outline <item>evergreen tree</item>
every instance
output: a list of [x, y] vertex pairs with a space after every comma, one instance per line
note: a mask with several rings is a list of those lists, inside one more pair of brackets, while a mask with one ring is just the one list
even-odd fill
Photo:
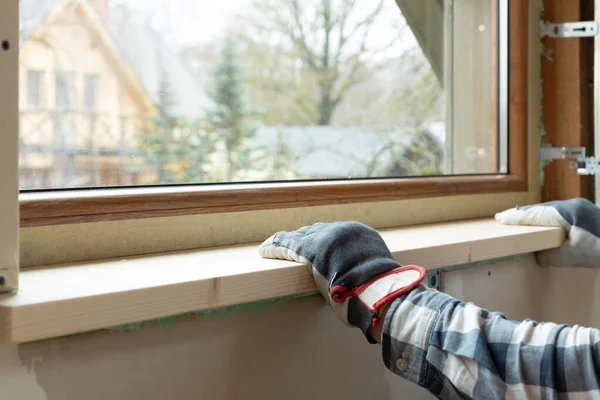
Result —
[[213, 137], [214, 130], [211, 124], [205, 121], [200, 121], [193, 124], [188, 124], [178, 129], [177, 148], [175, 153], [179, 161], [183, 168], [183, 172], [180, 180], [185, 183], [199, 183], [212, 181], [215, 178], [208, 176], [207, 168], [210, 163], [209, 157], [215, 150], [215, 141]]
[[253, 137], [257, 127], [253, 122], [254, 113], [249, 106], [246, 95], [246, 78], [240, 60], [240, 53], [233, 37], [228, 36], [221, 54], [221, 58], [214, 72], [211, 96], [214, 103], [214, 108], [209, 114], [209, 120], [215, 127], [218, 139], [222, 141], [225, 148], [228, 164], [227, 177], [228, 182], [236, 178], [236, 174], [251, 167], [252, 159], [251, 150], [246, 143]]
[[172, 88], [163, 70], [159, 88], [159, 93], [156, 103], [156, 114], [152, 117], [142, 138], [141, 146], [147, 159], [151, 165], [157, 177], [156, 184], [171, 184], [177, 182], [177, 178], [176, 173], [169, 168], [175, 160], [175, 152], [173, 140], [174, 131], [177, 129], [180, 123], [174, 115], [173, 110], [174, 105]]

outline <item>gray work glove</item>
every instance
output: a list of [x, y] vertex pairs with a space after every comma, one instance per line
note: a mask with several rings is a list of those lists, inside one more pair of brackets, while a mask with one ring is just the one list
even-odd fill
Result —
[[378, 322], [380, 307], [417, 286], [424, 278], [425, 270], [418, 266], [402, 266], [396, 261], [378, 232], [368, 226], [355, 222], [337, 222], [335, 223], [319, 223], [290, 232], [279, 232], [268, 239], [260, 246], [259, 253], [262, 257], [295, 261], [307, 265], [314, 278], [320, 292], [332, 308], [339, 319], [347, 325], [360, 328], [370, 343], [376, 343], [369, 333], [369, 328]]
[[519, 225], [561, 227], [565, 232], [567, 238], [561, 247], [554, 249], [538, 252], [536, 256], [538, 263], [543, 266], [554, 266], [559, 267], [563, 266], [582, 267], [600, 267], [600, 209], [586, 199], [578, 198], [564, 201], [555, 201], [510, 209], [501, 213], [496, 214], [496, 220], [507, 225]]

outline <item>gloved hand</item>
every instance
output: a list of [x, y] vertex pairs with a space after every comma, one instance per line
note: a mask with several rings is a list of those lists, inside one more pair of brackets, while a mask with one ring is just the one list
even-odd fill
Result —
[[586, 199], [577, 198], [563, 201], [555, 201], [510, 209], [501, 213], [496, 214], [496, 220], [504, 224], [513, 225], [545, 226], [560, 227], [565, 231], [567, 238], [561, 247], [554, 249], [538, 252], [536, 256], [539, 265], [546, 266], [600, 267], [600, 209]]
[[279, 232], [268, 239], [260, 246], [259, 253], [262, 257], [288, 260], [306, 264], [311, 272], [320, 292], [330, 305], [340, 320], [347, 325], [360, 328], [370, 343], [376, 342], [369, 333], [369, 329], [378, 322], [380, 308], [388, 302], [416, 287], [424, 278], [425, 270], [418, 266], [401, 266], [394, 258], [381, 237], [374, 229], [356, 222], [338, 222], [334, 223], [319, 223], [290, 232]]

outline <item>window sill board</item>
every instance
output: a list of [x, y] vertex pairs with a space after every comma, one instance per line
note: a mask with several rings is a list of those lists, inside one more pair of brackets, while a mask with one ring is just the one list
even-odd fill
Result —
[[[0, 343], [21, 343], [84, 332], [175, 315], [286, 296], [308, 293], [316, 290], [311, 276], [305, 266], [297, 263], [278, 260], [266, 260], [259, 257], [256, 244], [250, 245], [207, 249], [52, 267], [21, 271], [19, 293], [0, 295]], [[417, 264], [429, 269], [433, 269], [521, 254], [560, 246], [565, 239], [561, 229], [551, 228], [504, 226], [492, 219], [481, 219], [408, 227], [381, 231], [382, 236], [398, 261], [403, 264]]]

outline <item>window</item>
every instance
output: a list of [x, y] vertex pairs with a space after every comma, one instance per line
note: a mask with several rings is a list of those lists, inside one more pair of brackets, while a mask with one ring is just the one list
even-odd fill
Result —
[[58, 111], [62, 111], [71, 110], [74, 105], [74, 96], [73, 73], [71, 72], [57, 71], [55, 74], [55, 109]]
[[44, 91], [44, 72], [35, 70], [27, 70], [27, 105], [29, 109], [34, 110], [39, 109], [43, 107]]
[[[305, 204], [319, 204], [527, 190], [525, 141], [526, 123], [526, 42], [510, 39], [526, 30], [526, 7], [509, 0], [470, 0], [458, 2], [433, 0], [355, 1], [242, 0], [185, 7], [173, 3], [166, 14], [160, 2], [53, 1], [38, 9], [22, 12], [21, 26], [38, 28], [21, 30], [21, 41], [34, 41], [42, 32], [52, 52], [44, 52], [48, 65], [60, 66], [55, 83], [55, 111], [71, 110], [68, 122], [60, 121], [61, 141], [47, 142], [43, 124], [35, 134], [20, 137], [29, 147], [28, 163], [48, 166], [51, 170], [36, 190], [87, 189], [96, 203], [85, 212], [111, 215], [118, 194], [128, 193], [141, 197], [129, 212], [167, 211], [170, 216], [206, 208], [239, 210]], [[81, 93], [84, 114], [102, 108], [102, 115], [91, 119], [74, 111], [78, 93], [73, 84], [75, 75], [84, 77]], [[99, 78], [86, 70], [90, 62], [102, 75], [102, 95], [98, 91]], [[21, 63], [37, 56], [32, 45], [21, 57]], [[68, 198], [70, 191], [47, 192], [48, 196]], [[27, 114], [21, 113], [21, 126], [33, 125]], [[61, 40], [70, 37], [86, 39], [78, 41]], [[126, 214], [122, 205], [117, 220]], [[508, 24], [509, 14], [518, 23]], [[57, 213], [69, 214], [63, 206]]]
[[84, 77], [84, 101], [83, 108], [85, 112], [91, 113], [97, 111], [97, 89], [98, 79], [99, 79], [97, 75], [86, 74]]

